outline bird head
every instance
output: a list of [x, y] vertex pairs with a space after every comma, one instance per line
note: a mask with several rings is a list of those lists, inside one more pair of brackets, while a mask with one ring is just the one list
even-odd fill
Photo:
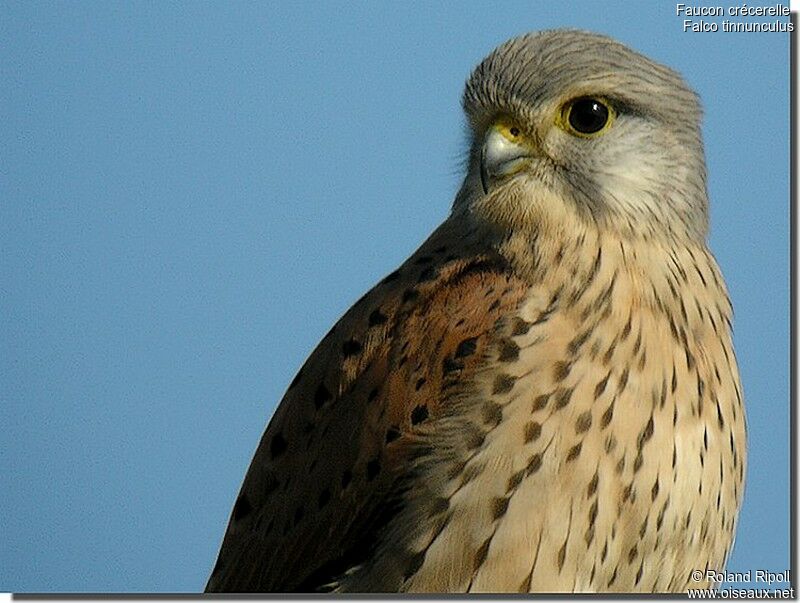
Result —
[[539, 229], [563, 220], [578, 221], [587, 227], [614, 231], [625, 237], [683, 237], [703, 241], [707, 231], [707, 200], [705, 163], [700, 129], [701, 111], [697, 96], [676, 72], [651, 60], [608, 37], [575, 30], [553, 30], [516, 37], [497, 48], [475, 68], [466, 85], [463, 101], [471, 138], [467, 175], [453, 209], [470, 211], [505, 229]]

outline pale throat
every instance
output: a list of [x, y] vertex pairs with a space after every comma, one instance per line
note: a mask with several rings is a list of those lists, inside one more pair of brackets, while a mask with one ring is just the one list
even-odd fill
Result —
[[[690, 240], [632, 239], [594, 225], [569, 220], [560, 224], [540, 224], [538, 228], [515, 230], [505, 237], [498, 249], [517, 273], [534, 287], [553, 293], [559, 292], [562, 299], [580, 298], [585, 287], [596, 293], [609, 288], [615, 298], [625, 297], [631, 305], [660, 314], [668, 307], [676, 307], [689, 290], [702, 304], [720, 294], [726, 299], [727, 295], [715, 262], [705, 247]], [[687, 327], [701, 327], [702, 316], [688, 311]]]

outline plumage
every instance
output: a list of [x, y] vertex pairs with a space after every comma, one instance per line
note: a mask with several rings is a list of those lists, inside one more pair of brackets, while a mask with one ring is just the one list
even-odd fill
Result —
[[[525, 35], [501, 46], [476, 68], [467, 84], [464, 103], [473, 138], [467, 174], [450, 216], [417, 251], [354, 305], [323, 339], [288, 388], [258, 447], [238, 497], [207, 591], [288, 591], [393, 592], [682, 591], [707, 585], [691, 581], [691, 569], [722, 569], [732, 542], [745, 472], [744, 410], [731, 336], [732, 312], [720, 272], [706, 245], [707, 205], [698, 102], [677, 74], [604, 37], [574, 30]], [[614, 121], [604, 130], [583, 135], [562, 122], [577, 100], [586, 97], [607, 104]]]

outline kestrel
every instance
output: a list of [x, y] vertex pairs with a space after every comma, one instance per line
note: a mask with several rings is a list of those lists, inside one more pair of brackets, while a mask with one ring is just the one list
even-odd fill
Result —
[[234, 507], [208, 591], [462, 592], [677, 591], [710, 586], [707, 571], [722, 570], [733, 539], [745, 471], [745, 415], [731, 336], [732, 311], [719, 268], [706, 245], [708, 206], [698, 98], [677, 73], [606, 37], [578, 31], [557, 30], [525, 35], [504, 43], [479, 64], [467, 81], [463, 103], [472, 138], [466, 175], [449, 217], [406, 262], [364, 295], [327, 334], [289, 386], [258, 447]]

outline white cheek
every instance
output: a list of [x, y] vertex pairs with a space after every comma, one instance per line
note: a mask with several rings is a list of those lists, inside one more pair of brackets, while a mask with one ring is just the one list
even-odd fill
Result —
[[592, 163], [593, 170], [590, 176], [604, 195], [604, 201], [612, 207], [616, 205], [618, 209], [632, 211], [657, 208], [652, 207], [664, 193], [669, 170], [674, 168], [665, 150], [652, 139], [641, 136], [629, 136], [624, 138], [615, 137], [597, 149], [599, 154]]
[[675, 156], [677, 142], [672, 135], [645, 121], [633, 118], [617, 120], [603, 137], [597, 140], [590, 150], [586, 176], [593, 181], [602, 196], [601, 201], [613, 212], [636, 219], [655, 219], [663, 224], [668, 224], [675, 216], [684, 196], [677, 190], [686, 179], [688, 164]]

